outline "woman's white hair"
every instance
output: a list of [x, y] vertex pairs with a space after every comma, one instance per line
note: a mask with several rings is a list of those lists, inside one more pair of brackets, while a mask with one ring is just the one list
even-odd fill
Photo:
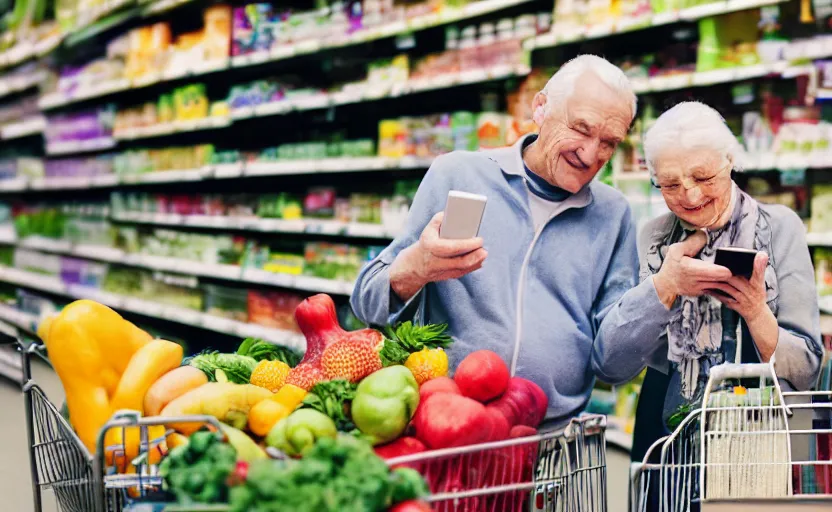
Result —
[[[628, 79], [621, 69], [599, 56], [588, 54], [584, 54], [576, 57], [563, 64], [549, 80], [541, 92], [546, 95], [548, 100], [557, 99], [564, 99], [570, 96], [574, 91], [579, 79], [586, 72], [591, 72], [598, 76], [602, 82], [632, 102], [632, 117], [636, 115], [637, 105], [637, 98]], [[553, 102], [547, 101], [546, 110], [550, 108]]]
[[744, 157], [744, 151], [737, 138], [727, 126], [724, 119], [715, 109], [701, 102], [682, 102], [663, 113], [646, 133], [643, 144], [646, 162], [651, 176], [655, 176], [655, 162], [657, 157], [667, 150], [681, 147], [711, 149], [721, 153], [732, 161], [734, 170], [741, 171]]

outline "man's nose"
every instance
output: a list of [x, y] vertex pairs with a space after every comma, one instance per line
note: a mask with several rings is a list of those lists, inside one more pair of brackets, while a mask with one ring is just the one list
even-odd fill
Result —
[[592, 165], [597, 159], [600, 145], [600, 141], [596, 139], [591, 139], [583, 144], [579, 150], [578, 155], [583, 163], [588, 165]]

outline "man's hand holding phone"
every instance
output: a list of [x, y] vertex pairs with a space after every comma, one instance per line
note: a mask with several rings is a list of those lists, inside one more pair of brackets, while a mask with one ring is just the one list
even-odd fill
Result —
[[443, 222], [444, 212], [439, 212], [431, 220], [422, 232], [418, 241], [398, 254], [390, 269], [390, 280], [393, 291], [403, 300], [409, 300], [425, 285], [432, 282], [459, 278], [481, 268], [487, 256], [487, 252], [483, 247], [483, 239], [479, 237], [464, 239], [449, 239], [440, 237], [440, 229]]

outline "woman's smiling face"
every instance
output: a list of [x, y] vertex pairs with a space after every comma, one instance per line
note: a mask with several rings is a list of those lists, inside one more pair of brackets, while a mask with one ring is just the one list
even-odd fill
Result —
[[721, 225], [731, 201], [732, 187], [731, 171], [732, 163], [723, 153], [712, 149], [676, 147], [663, 152], [654, 159], [655, 183], [660, 189], [669, 209], [682, 220], [698, 228], [715, 228]]

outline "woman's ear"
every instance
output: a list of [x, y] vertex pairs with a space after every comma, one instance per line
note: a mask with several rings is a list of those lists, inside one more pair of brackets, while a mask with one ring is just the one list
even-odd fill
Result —
[[537, 127], [541, 128], [545, 117], [547, 98], [546, 94], [541, 91], [536, 94], [533, 100], [533, 120]]

